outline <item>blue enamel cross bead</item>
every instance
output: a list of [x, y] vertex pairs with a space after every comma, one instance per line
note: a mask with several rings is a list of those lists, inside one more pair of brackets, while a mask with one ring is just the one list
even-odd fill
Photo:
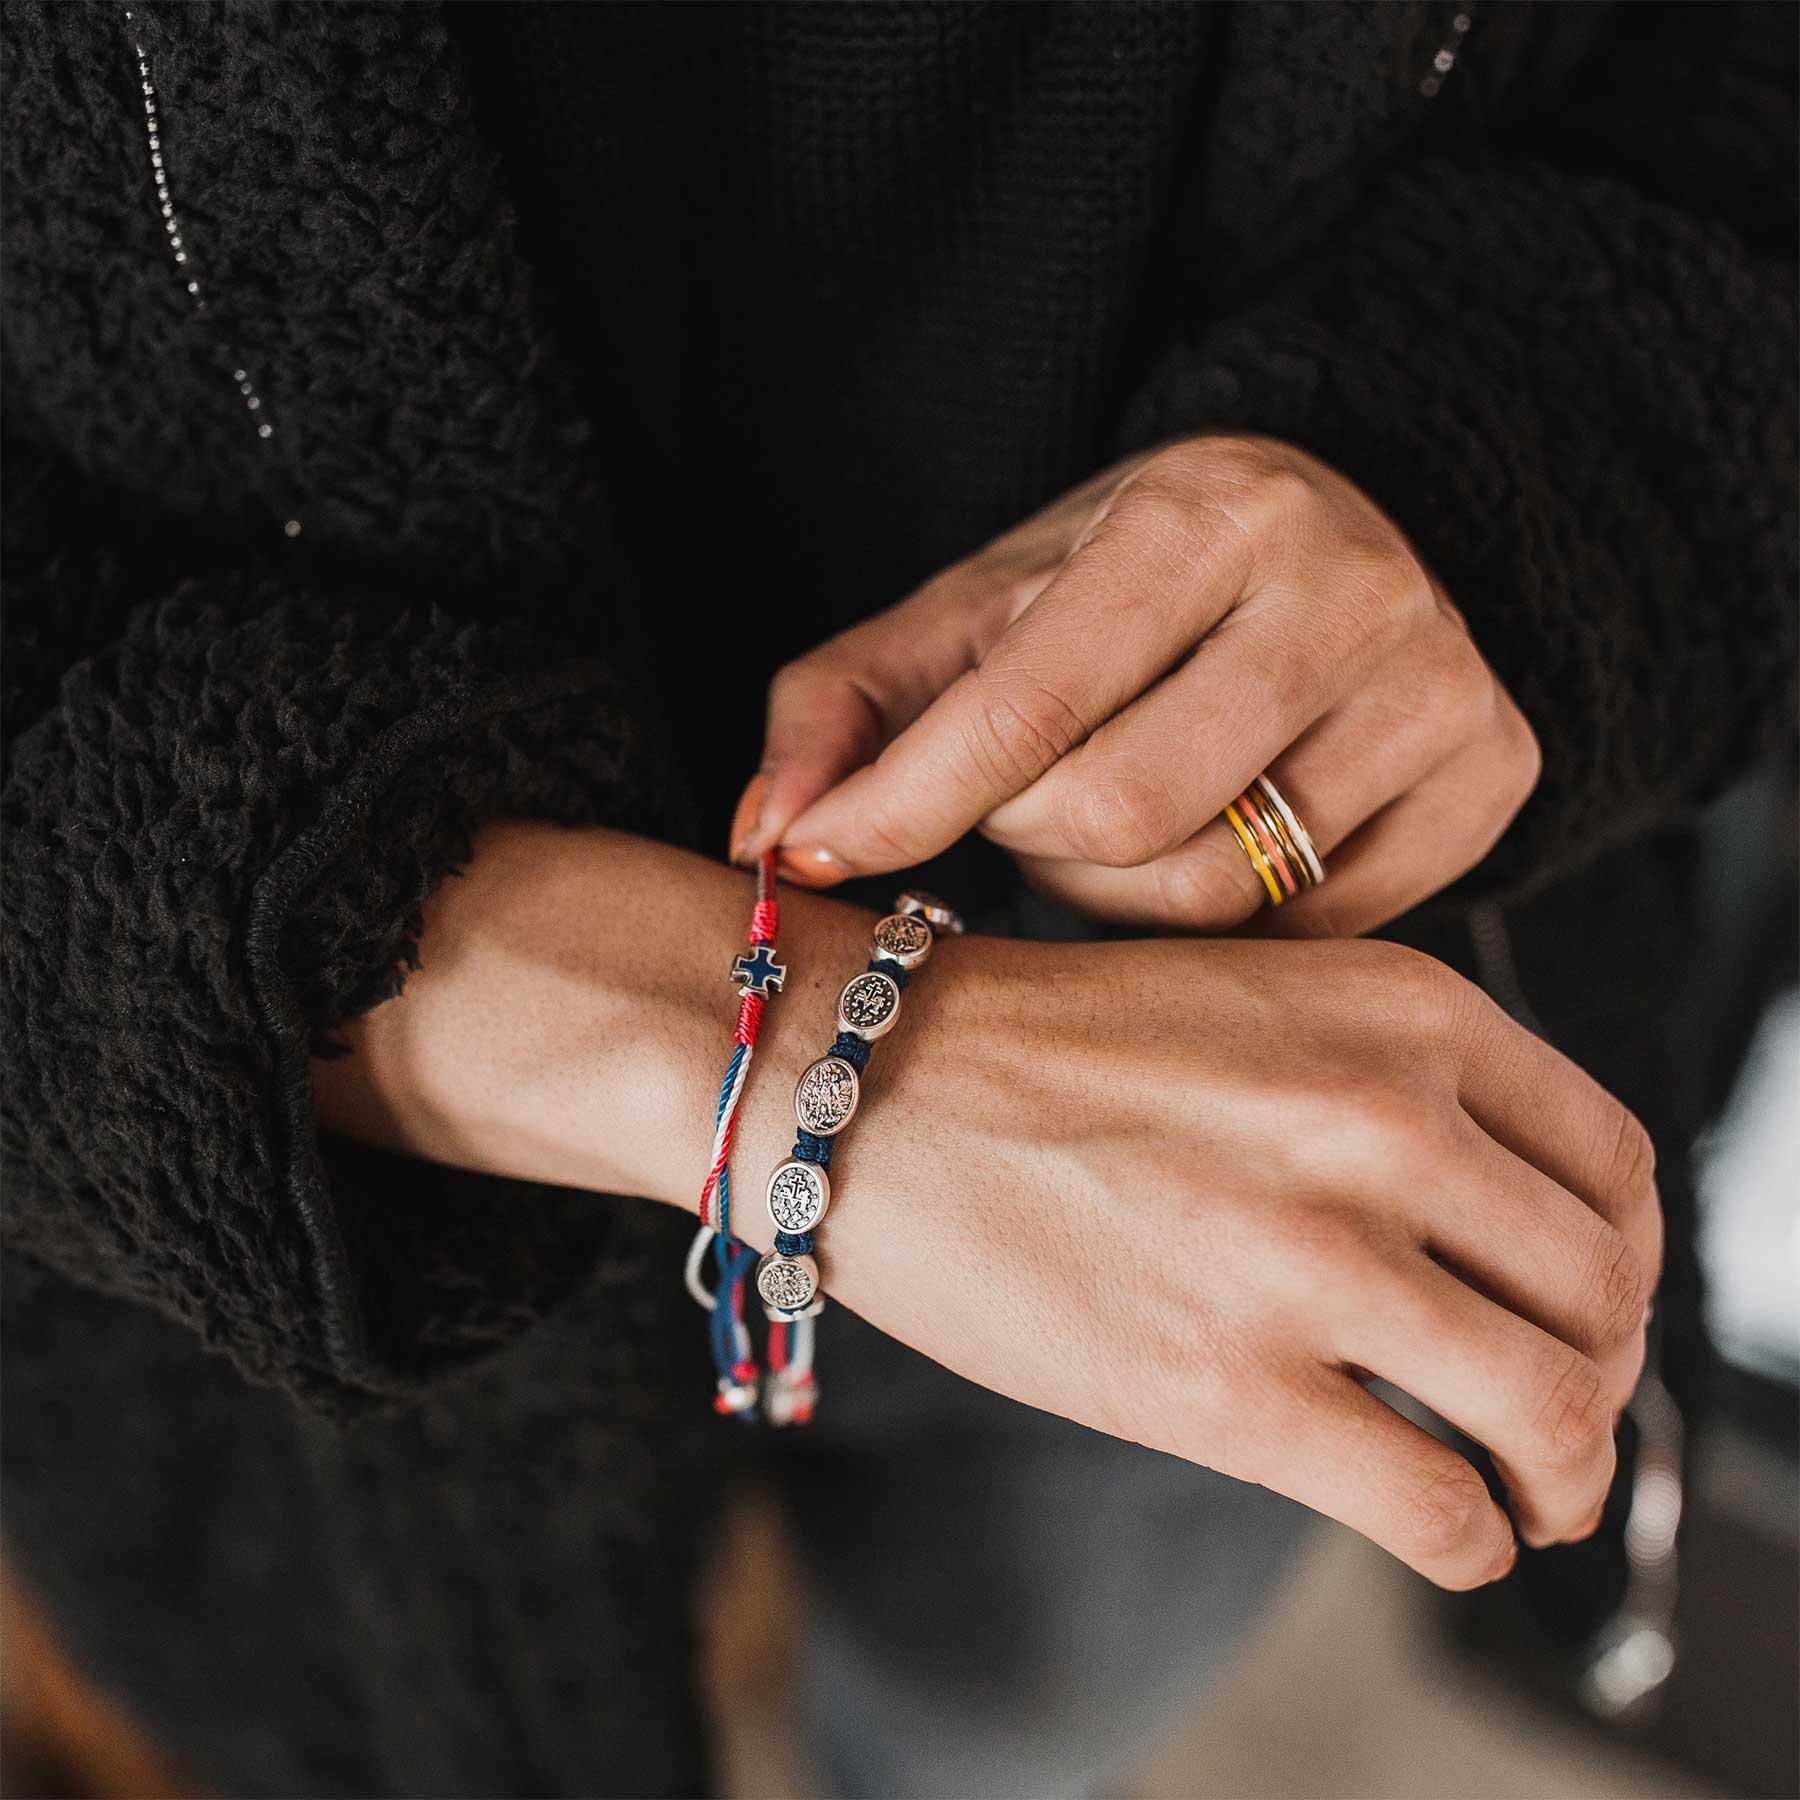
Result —
[[771, 990], [781, 990], [787, 969], [774, 960], [768, 945], [759, 944], [754, 946], [750, 955], [738, 957], [732, 965], [730, 973], [732, 981], [745, 989], [747, 993], [766, 998]]

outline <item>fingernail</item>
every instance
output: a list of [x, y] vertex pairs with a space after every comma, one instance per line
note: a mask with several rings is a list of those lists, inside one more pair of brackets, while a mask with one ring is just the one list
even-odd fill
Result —
[[765, 769], [754, 775], [746, 786], [733, 817], [729, 831], [730, 859], [733, 863], [746, 862], [768, 847], [762, 819], [762, 808], [769, 787], [770, 773]]
[[777, 869], [782, 877], [799, 885], [814, 887], [829, 885], [847, 878], [853, 871], [827, 847], [814, 845], [800, 847], [782, 846], [777, 854]]

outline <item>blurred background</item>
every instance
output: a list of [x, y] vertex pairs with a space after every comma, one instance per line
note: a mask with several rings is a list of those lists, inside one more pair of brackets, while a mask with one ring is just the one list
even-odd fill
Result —
[[[1737, 1072], [1693, 1158], [1707, 1345], [1701, 1370], [1684, 1369], [1679, 1404], [1651, 1368], [1621, 1432], [1621, 1468], [1608, 1527], [1590, 1544], [1524, 1557], [1512, 1579], [1469, 1596], [1441, 1595], [1352, 1533], [1320, 1523], [1230, 1673], [1193, 1705], [1117, 1790], [1147, 1800], [1602, 1800], [1800, 1796], [1800, 956], [1795, 771], [1785, 763], [1735, 791], [1713, 810], [1706, 965], [1695, 972]], [[197, 1792], [119, 1705], [67, 1661], [22, 1572], [0, 1564], [0, 1793], [7, 1800], [148, 1800]], [[704, 1676], [725, 1794], [733, 1800], [798, 1800], [820, 1789], [797, 1759], [783, 1661], [766, 1648], [790, 1629], [803, 1580], [773, 1501], [750, 1490], [738, 1502], [708, 1586]]]

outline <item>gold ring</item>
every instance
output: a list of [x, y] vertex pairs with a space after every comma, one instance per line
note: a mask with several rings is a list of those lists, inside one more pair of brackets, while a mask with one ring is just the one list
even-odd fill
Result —
[[1325, 866], [1294, 810], [1264, 773], [1224, 809], [1225, 818], [1275, 907], [1317, 885], [1325, 879]]
[[1282, 887], [1256, 838], [1238, 810], [1239, 802], [1226, 805], [1225, 816], [1253, 867], [1267, 889], [1272, 905], [1281, 905], [1285, 897]]

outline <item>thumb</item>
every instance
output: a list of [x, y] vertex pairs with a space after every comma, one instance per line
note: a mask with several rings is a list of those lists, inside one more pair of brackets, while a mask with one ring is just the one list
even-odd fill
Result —
[[[953, 571], [887, 611], [845, 632], [778, 670], [769, 687], [762, 761], [739, 802], [731, 827], [730, 859], [747, 864], [776, 843], [787, 826], [815, 800], [876, 757], [884, 745], [914, 720], [980, 653], [967, 584], [956, 582]], [[829, 867], [795, 872], [800, 879], [825, 885], [838, 877]]]

